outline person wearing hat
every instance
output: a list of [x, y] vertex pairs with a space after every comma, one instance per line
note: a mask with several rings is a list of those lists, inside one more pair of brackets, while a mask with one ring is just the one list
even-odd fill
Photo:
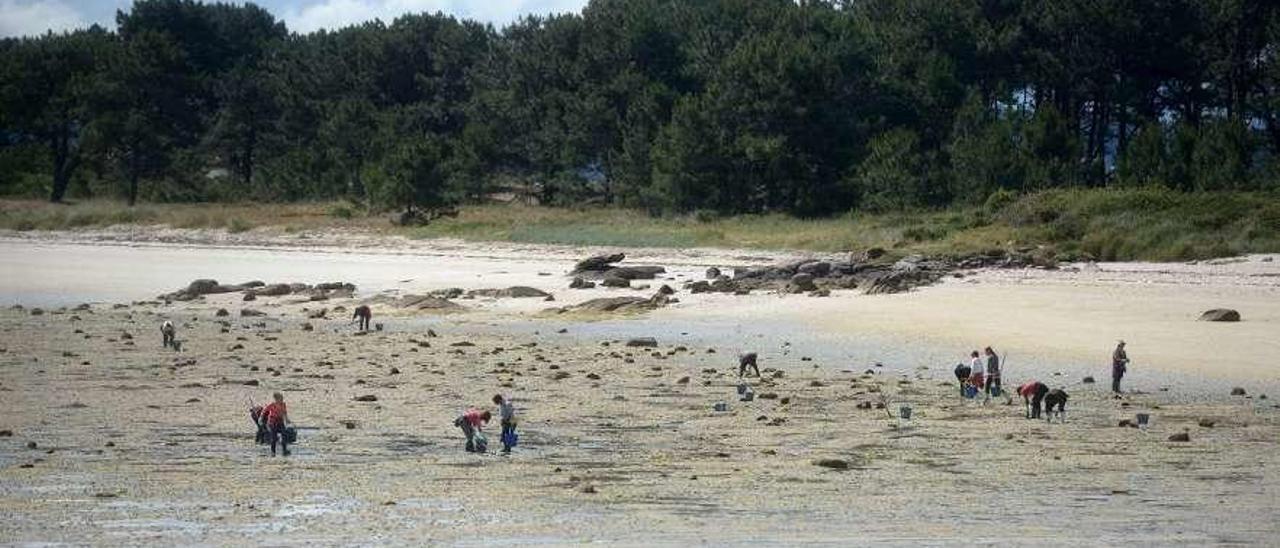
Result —
[[1126, 342], [1120, 339], [1112, 357], [1112, 391], [1117, 394], [1121, 393], [1120, 383], [1122, 378], [1127, 370], [1127, 364], [1129, 361], [1125, 350]]

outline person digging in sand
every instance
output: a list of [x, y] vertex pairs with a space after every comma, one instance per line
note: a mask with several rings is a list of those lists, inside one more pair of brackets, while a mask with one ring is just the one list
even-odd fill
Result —
[[1036, 419], [1040, 417], [1041, 411], [1041, 403], [1050, 389], [1044, 384], [1038, 381], [1031, 381], [1018, 387], [1018, 392], [1024, 399], [1024, 404], [1026, 412], [1026, 418], [1031, 419]]
[[739, 376], [740, 378], [744, 377], [748, 367], [750, 367], [754, 372], [757, 379], [761, 376], [757, 363], [758, 354], [754, 352], [749, 352], [739, 356]]
[[176, 348], [176, 329], [172, 321], [165, 320], [160, 328], [162, 335], [162, 346], [165, 348]]
[[365, 305], [360, 305], [355, 308], [353, 313], [352, 320], [354, 321], [358, 321], [360, 331], [367, 331], [369, 328], [370, 322], [372, 315], [370, 306]]
[[467, 452], [484, 453], [487, 449], [487, 441], [480, 430], [491, 420], [491, 413], [487, 410], [482, 411], [471, 407], [454, 421], [454, 425], [461, 429], [466, 437], [465, 449]]

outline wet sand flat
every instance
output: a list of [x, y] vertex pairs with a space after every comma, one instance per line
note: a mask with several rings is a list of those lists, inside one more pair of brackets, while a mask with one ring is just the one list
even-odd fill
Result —
[[[660, 343], [653, 349], [623, 347], [616, 340], [586, 341], [551, 332], [520, 337], [470, 333], [465, 321], [436, 322], [437, 338], [412, 329], [356, 334], [341, 320], [311, 320], [315, 331], [302, 331], [305, 304], [279, 305], [265, 318], [214, 317], [215, 303], [51, 311], [39, 316], [13, 308], [0, 313], [0, 428], [13, 432], [0, 440], [0, 538], [8, 543], [141, 544], [566, 544], [603, 541], [632, 545], [722, 544], [1019, 542], [1051, 545], [1270, 543], [1280, 534], [1275, 506], [1280, 487], [1277, 408], [1257, 393], [1189, 403], [1162, 392], [1111, 400], [1099, 385], [1073, 390], [1066, 424], [1023, 420], [1020, 402], [985, 404], [958, 399], [954, 385], [919, 371], [842, 370], [824, 363], [768, 361], [752, 402], [736, 401], [736, 362], [725, 350]], [[510, 456], [466, 454], [452, 420], [469, 403], [484, 404], [495, 391], [513, 395], [521, 412], [521, 446]], [[273, 389], [285, 393], [301, 438], [291, 458], [272, 458], [253, 442], [246, 400], [264, 400]], [[161, 349], [156, 326], [166, 318], [179, 324], [184, 353]], [[1155, 416], [1149, 431], [1116, 426], [1139, 411]], [[891, 416], [903, 403], [914, 408], [909, 422]], [[838, 459], [843, 470], [818, 466], [819, 459]], [[1168, 442], [1168, 436], [1185, 430], [1191, 442]], [[728, 402], [729, 412], [712, 411], [717, 401]]]

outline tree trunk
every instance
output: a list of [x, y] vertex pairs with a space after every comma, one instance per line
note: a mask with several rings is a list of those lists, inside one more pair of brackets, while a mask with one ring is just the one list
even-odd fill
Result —
[[69, 137], [65, 131], [59, 131], [50, 141], [53, 159], [53, 185], [50, 197], [51, 203], [61, 203], [64, 199], [75, 163], [71, 156], [69, 144]]

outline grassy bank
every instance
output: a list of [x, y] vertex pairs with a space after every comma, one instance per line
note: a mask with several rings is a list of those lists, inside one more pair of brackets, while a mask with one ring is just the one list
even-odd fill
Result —
[[852, 214], [837, 218], [808, 220], [778, 215], [754, 215], [715, 218], [702, 215], [653, 217], [637, 211], [613, 209], [569, 209], [494, 205], [462, 208], [460, 216], [417, 228], [393, 228], [383, 216], [368, 216], [342, 204], [234, 205], [147, 205], [130, 208], [114, 202], [90, 202], [67, 206], [28, 202], [0, 202], [0, 227], [19, 230], [58, 230], [124, 224], [166, 225], [183, 228], [220, 228], [238, 232], [262, 226], [290, 230], [355, 227], [424, 238], [438, 237], [519, 242], [630, 247], [718, 247], [807, 250], [833, 252], [882, 247], [904, 253], [958, 254], [1032, 246], [1049, 246], [1062, 258], [1092, 257], [1101, 260], [1186, 260], [1264, 252], [1280, 252], [1280, 197], [1273, 194], [1223, 193], [1185, 194], [1156, 189], [1123, 190], [1054, 190], [1016, 198], [994, 199], [985, 207], [888, 214]]

